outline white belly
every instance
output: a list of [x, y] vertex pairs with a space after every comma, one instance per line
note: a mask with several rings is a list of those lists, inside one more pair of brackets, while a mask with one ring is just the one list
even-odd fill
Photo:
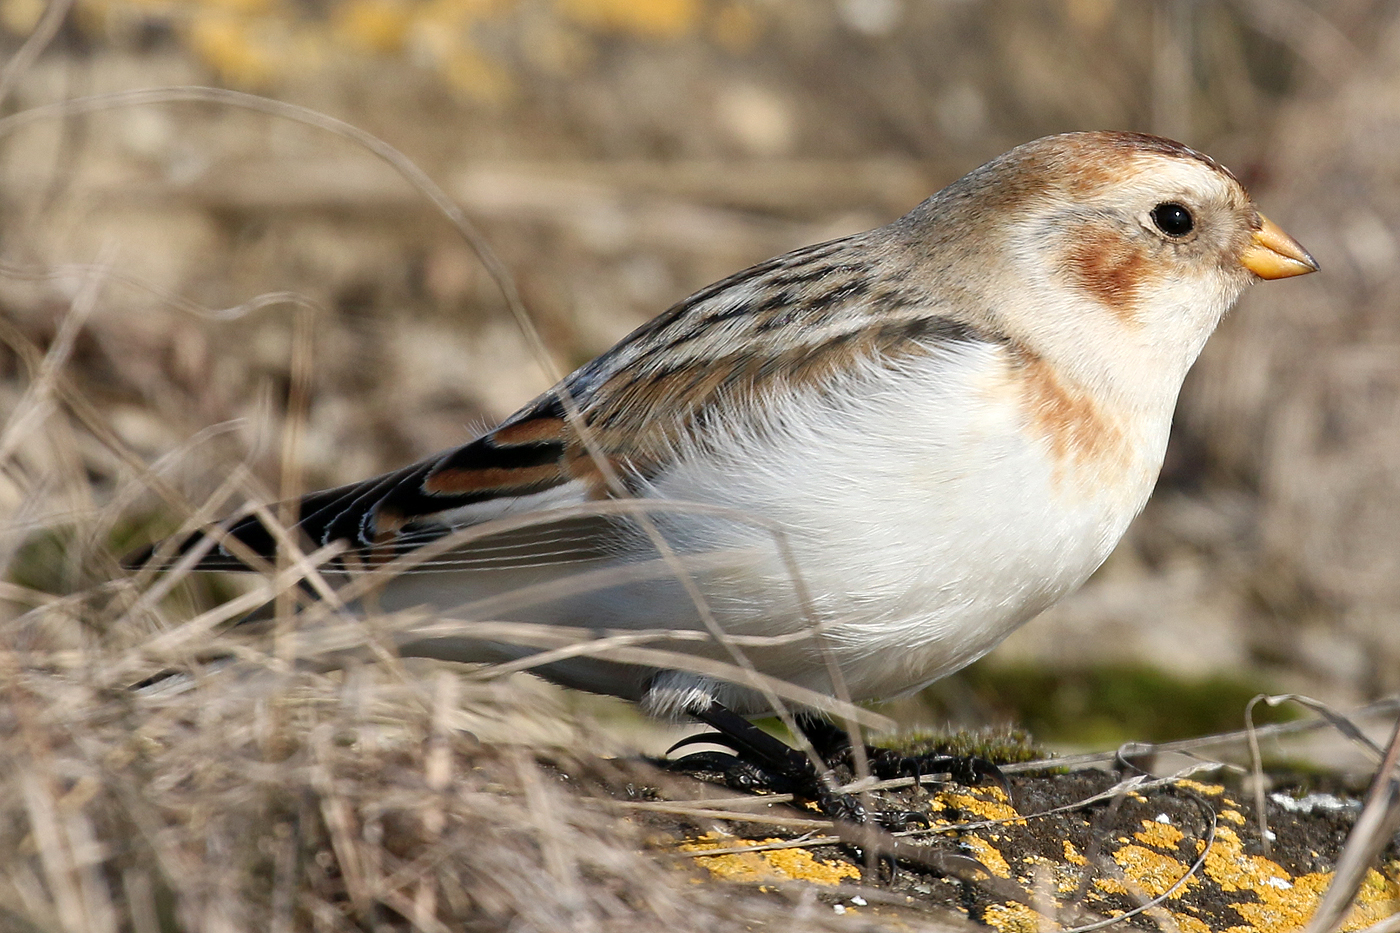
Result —
[[[886, 698], [918, 688], [979, 658], [1018, 626], [1082, 583], [1108, 555], [1151, 492], [1166, 441], [1171, 405], [1156, 419], [1137, 416], [1128, 455], [1112, 466], [1056, 459], [1048, 442], [1029, 428], [1027, 411], [1000, 348], [983, 346], [910, 362], [898, 377], [854, 383], [834, 398], [769, 400], [766, 421], [726, 432], [723, 443], [698, 445], [652, 483], [647, 496], [722, 507], [742, 517], [659, 512], [656, 523], [678, 552], [710, 561], [694, 577], [715, 619], [732, 635], [807, 636], [745, 649], [758, 670], [821, 692], [832, 691], [824, 660], [810, 632], [819, 621], [854, 700]], [[704, 629], [691, 597], [641, 536], [633, 548], [614, 557], [581, 565], [404, 577], [382, 594], [386, 609], [426, 602], [458, 611], [457, 618], [503, 619], [608, 629]], [[574, 657], [545, 667], [539, 673], [572, 686], [646, 700], [650, 671]], [[516, 599], [510, 589], [521, 582], [556, 588], [561, 578], [584, 570], [605, 575], [649, 559], [662, 570], [646, 579], [609, 587], [571, 586], [550, 599]], [[407, 647], [409, 652], [462, 660], [491, 660], [528, 652], [465, 638]], [[683, 676], [670, 679], [680, 690], [699, 684], [738, 711], [759, 711], [763, 702], [747, 691]], [[729, 661], [725, 647], [692, 639], [651, 645]], [[780, 528], [811, 599], [805, 603], [770, 529]]]
[[[854, 699], [886, 698], [918, 688], [981, 657], [1020, 625], [1081, 584], [1105, 560], [1151, 492], [1165, 445], [1169, 416], [1139, 443], [1126, 470], [1055, 461], [1046, 443], [1026, 427], [1026, 413], [1016, 394], [1006, 391], [1006, 366], [996, 349], [958, 357], [926, 360], [878, 390], [862, 389], [837, 405], [777, 407], [770, 425], [722, 459], [711, 454], [682, 464], [656, 484], [656, 494], [677, 499], [719, 503], [782, 525]], [[692, 548], [767, 545], [774, 559], [753, 563], [706, 588], [714, 593], [726, 630], [769, 635], [810, 627], [768, 534], [727, 521], [692, 522], [667, 535]], [[830, 690], [824, 667], [810, 644], [798, 644], [787, 650], [760, 654], [766, 671], [820, 690]]]

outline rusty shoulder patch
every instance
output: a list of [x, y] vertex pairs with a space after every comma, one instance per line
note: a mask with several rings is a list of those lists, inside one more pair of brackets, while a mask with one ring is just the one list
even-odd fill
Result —
[[1029, 428], [1047, 440], [1057, 468], [1068, 461], [1083, 466], [1126, 467], [1127, 440], [1122, 429], [1088, 392], [1066, 383], [1045, 360], [1027, 350], [1013, 350], [1013, 376], [1019, 383], [1021, 400], [1027, 414]]

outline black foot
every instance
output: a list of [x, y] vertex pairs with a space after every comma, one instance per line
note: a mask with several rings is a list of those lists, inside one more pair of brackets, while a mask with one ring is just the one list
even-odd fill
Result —
[[821, 771], [808, 758], [721, 705], [713, 703], [710, 708], [696, 716], [718, 731], [688, 737], [675, 744], [668, 753], [687, 746], [702, 744], [720, 745], [732, 749], [735, 754], [707, 751], [691, 753], [669, 764], [671, 770], [693, 773], [708, 772], [721, 774], [730, 788], [749, 792], [760, 790], [791, 794], [797, 799], [815, 803], [822, 812], [834, 820], [861, 823], [873, 821], [889, 829], [904, 830], [912, 824], [929, 825], [925, 814], [909, 811], [878, 812], [872, 816], [856, 796], [832, 790], [828, 762], [839, 759], [849, 748], [846, 732], [824, 721], [810, 720], [802, 723], [803, 730], [823, 760]]
[[866, 746], [872, 773], [883, 780], [904, 777], [918, 778], [925, 775], [948, 774], [953, 782], [971, 787], [981, 783], [985, 779], [991, 779], [1011, 798], [1012, 790], [1008, 779], [997, 765], [983, 758], [972, 756], [953, 756], [931, 753], [911, 756], [887, 749], [879, 749]]
[[[947, 774], [953, 782], [967, 786], [975, 786], [987, 778], [994, 781], [1011, 797], [1010, 782], [995, 764], [981, 757], [933, 753], [910, 755], [888, 749], [866, 745], [865, 752], [872, 774], [879, 779]], [[851, 764], [850, 737], [845, 729], [824, 718], [809, 714], [798, 718], [799, 726], [821, 758], [829, 764], [843, 763]]]
[[695, 744], [716, 744], [732, 749], [736, 754], [731, 755], [717, 752], [695, 752], [670, 763], [671, 770], [687, 772], [710, 771], [722, 774], [727, 785], [737, 790], [752, 791], [761, 789], [779, 793], [791, 793], [796, 799], [814, 802], [822, 812], [833, 819], [863, 823], [868, 819], [865, 809], [855, 797], [833, 791], [826, 779], [829, 770], [819, 771], [807, 757], [718, 703], [712, 703], [708, 709], [694, 715], [717, 731], [689, 737], [675, 744], [667, 753]]
[[[661, 766], [672, 772], [694, 775], [718, 775], [729, 788], [748, 793], [763, 791], [784, 793], [789, 791], [778, 788], [783, 782], [783, 778], [750, 761], [743, 760], [733, 754], [710, 751], [701, 751], [688, 754], [679, 759], [656, 762]], [[700, 744], [724, 744], [723, 737], [716, 733], [687, 738], [668, 749], [668, 754], [685, 745]]]

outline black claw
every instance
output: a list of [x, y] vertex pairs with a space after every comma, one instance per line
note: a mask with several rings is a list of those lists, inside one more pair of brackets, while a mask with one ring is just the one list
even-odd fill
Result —
[[796, 776], [812, 771], [812, 765], [805, 756], [718, 703], [712, 702], [707, 709], [696, 712], [696, 716], [723, 736], [727, 747], [777, 773]]
[[666, 764], [667, 770], [693, 775], [705, 773], [720, 774], [728, 788], [744, 792], [775, 791], [783, 782], [782, 778], [766, 771], [758, 765], [741, 759], [735, 755], [713, 751], [702, 751], [689, 754]]
[[681, 748], [695, 745], [706, 744], [717, 745], [737, 752], [742, 750], [724, 734], [717, 732], [695, 734], [682, 738], [667, 749], [666, 754], [669, 755]]
[[995, 763], [976, 756], [949, 760], [956, 762], [949, 770], [955, 781], [966, 786], [975, 786], [989, 778], [998, 785], [1006, 795], [1008, 800], [1012, 799], [1012, 788], [1008, 778]]
[[724, 773], [741, 762], [739, 758], [731, 754], [713, 751], [701, 751], [692, 753], [666, 763], [667, 770], [680, 773], [698, 773], [705, 772]]
[[1014, 798], [1011, 784], [1008, 778], [996, 764], [980, 759], [975, 759], [985, 767], [979, 774], [983, 777], [991, 777], [1003, 791], [1009, 801], [1014, 802]]

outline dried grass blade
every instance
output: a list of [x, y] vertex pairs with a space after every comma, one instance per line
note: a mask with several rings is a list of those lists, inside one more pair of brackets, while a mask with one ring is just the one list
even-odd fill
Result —
[[1304, 933], [1333, 933], [1341, 928], [1361, 886], [1383, 848], [1390, 843], [1400, 824], [1400, 719], [1397, 719], [1381, 765], [1377, 771], [1365, 806], [1357, 820], [1337, 861], [1332, 880], [1322, 901]]

